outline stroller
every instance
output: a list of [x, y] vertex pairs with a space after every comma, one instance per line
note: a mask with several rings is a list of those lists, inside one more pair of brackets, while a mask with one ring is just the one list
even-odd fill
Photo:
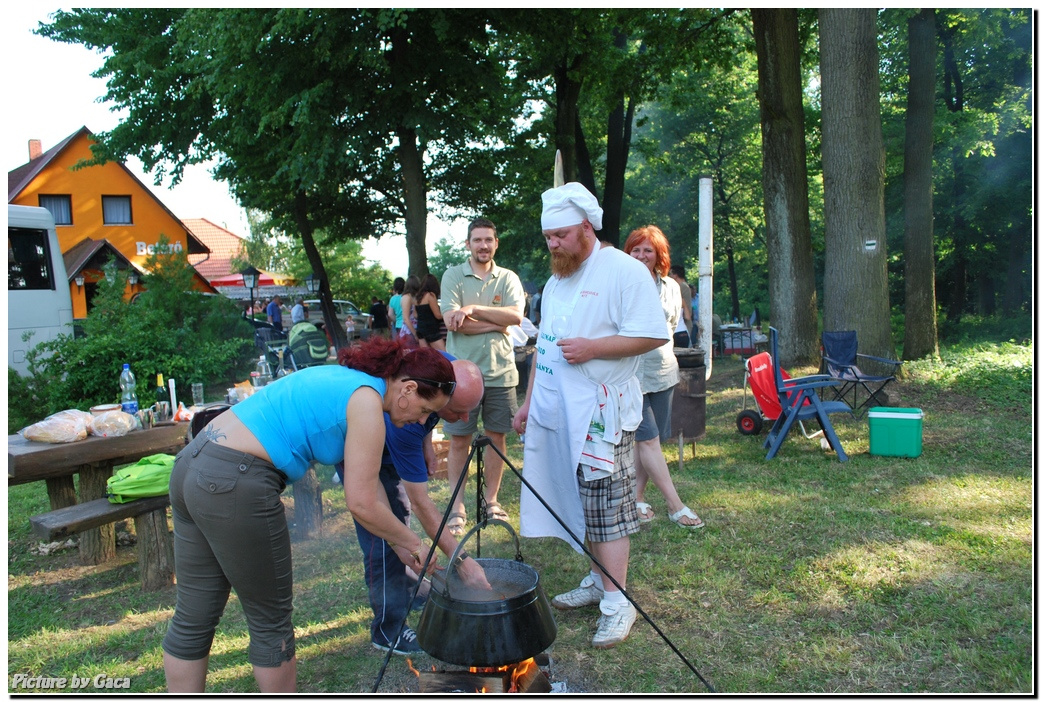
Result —
[[298, 370], [306, 367], [325, 364], [329, 355], [329, 344], [326, 335], [314, 325], [307, 322], [299, 322], [290, 329], [288, 336], [289, 353], [286, 362], [290, 364], [293, 370]]
[[[780, 415], [782, 410], [774, 379], [772, 358], [768, 352], [763, 352], [746, 359], [745, 366], [744, 394], [741, 412], [737, 415], [737, 427], [740, 434], [747, 435], [757, 435], [761, 433], [765, 421], [775, 421]], [[807, 433], [804, 423], [800, 420], [799, 425], [804, 436], [809, 440], [823, 434], [823, 429], [811, 434]], [[747, 409], [748, 388], [751, 387], [755, 410]], [[783, 379], [788, 380], [791, 376], [782, 368], [780, 372]], [[803, 404], [810, 405], [808, 399]]]

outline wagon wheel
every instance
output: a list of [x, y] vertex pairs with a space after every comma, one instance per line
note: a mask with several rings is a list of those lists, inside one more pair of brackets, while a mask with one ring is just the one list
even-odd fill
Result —
[[744, 410], [737, 415], [737, 427], [740, 434], [747, 435], [757, 435], [761, 432], [763, 425], [763, 419], [759, 412], [752, 410]]

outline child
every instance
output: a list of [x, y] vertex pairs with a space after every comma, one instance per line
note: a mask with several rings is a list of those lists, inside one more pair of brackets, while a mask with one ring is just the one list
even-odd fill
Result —
[[349, 341], [353, 342], [355, 330], [355, 326], [354, 319], [352, 314], [348, 314], [345, 320], [345, 327]]

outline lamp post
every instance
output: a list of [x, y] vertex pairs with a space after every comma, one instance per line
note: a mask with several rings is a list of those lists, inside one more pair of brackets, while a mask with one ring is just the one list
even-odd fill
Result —
[[305, 283], [307, 288], [310, 293], [315, 294], [319, 292], [321, 283], [321, 278], [313, 273], [305, 278]]
[[242, 271], [243, 285], [249, 289], [250, 293], [250, 309], [251, 317], [255, 322], [255, 314], [253, 309], [254, 303], [254, 289], [257, 285], [260, 271], [259, 271], [252, 265]]

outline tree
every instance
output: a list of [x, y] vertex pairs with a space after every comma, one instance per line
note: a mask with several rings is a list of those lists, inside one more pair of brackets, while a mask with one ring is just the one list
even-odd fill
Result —
[[440, 280], [448, 268], [460, 264], [468, 259], [469, 253], [464, 244], [454, 244], [446, 238], [442, 238], [435, 245], [435, 252], [428, 260], [430, 273]]
[[876, 10], [866, 9], [819, 9], [821, 69], [822, 141], [826, 237], [824, 291], [824, 329], [829, 330], [856, 330], [862, 352], [892, 359], [893, 351], [888, 290], [883, 188], [884, 160], [881, 130]]
[[267, 212], [282, 230], [299, 236], [315, 274], [323, 279], [320, 295], [326, 321], [335, 319], [324, 267], [314, 237], [319, 230], [337, 239], [381, 234], [404, 222], [411, 272], [426, 274], [425, 237], [428, 192], [436, 195], [444, 205], [465, 206], [483, 201], [496, 179], [493, 153], [498, 137], [512, 129], [512, 123], [497, 118], [501, 111], [513, 111], [504, 62], [493, 56], [483, 13], [470, 10], [319, 10], [287, 9], [157, 10], [84, 10], [58, 13], [41, 34], [112, 51], [98, 75], [110, 77], [107, 99], [129, 111], [129, 118], [100, 138], [99, 159], [135, 154], [160, 180], [169, 169], [176, 181], [185, 165], [221, 157], [214, 175], [229, 182], [241, 204]]
[[932, 189], [933, 119], [935, 98], [937, 42], [934, 9], [924, 9], [908, 20], [908, 38], [909, 74], [904, 153], [904, 235], [905, 329], [903, 357], [906, 361], [939, 354], [936, 316], [935, 291], [935, 258], [933, 242], [933, 193]]
[[800, 71], [800, 49], [797, 12], [793, 9], [772, 10], [752, 9], [752, 15], [758, 64], [763, 163], [763, 188], [767, 246], [769, 258], [770, 318], [772, 324], [785, 332], [780, 338], [780, 356], [788, 364], [816, 362], [819, 356], [816, 291], [811, 247], [802, 91]]

